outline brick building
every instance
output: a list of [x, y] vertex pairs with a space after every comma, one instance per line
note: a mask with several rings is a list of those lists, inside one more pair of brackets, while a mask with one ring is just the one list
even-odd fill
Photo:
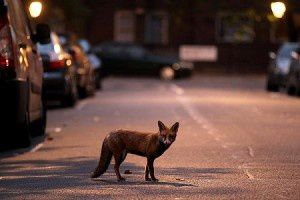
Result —
[[[293, 32], [299, 31], [299, 14], [297, 14], [300, 4], [300, 0], [292, 0], [285, 2], [290, 12], [283, 19], [275, 20], [270, 9], [270, 0], [263, 1], [259, 0], [186, 0], [182, 1], [176, 0], [96, 0], [98, 1], [84, 0], [91, 11], [90, 16], [85, 29], [81, 34], [85, 35], [94, 44], [110, 40], [133, 42], [141, 44], [153, 51], [160, 54], [165, 54], [178, 55], [181, 47], [188, 44], [197, 45], [203, 53], [204, 57], [199, 58], [196, 63], [197, 67], [202, 70], [216, 70], [221, 69], [230, 72], [243, 71], [265, 71], [268, 63], [268, 52], [277, 48], [280, 43], [288, 40], [288, 21], [293, 21]], [[287, 16], [291, 16], [288, 20]]]

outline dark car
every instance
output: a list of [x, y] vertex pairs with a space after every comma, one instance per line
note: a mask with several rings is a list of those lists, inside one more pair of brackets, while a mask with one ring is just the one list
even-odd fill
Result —
[[41, 135], [45, 133], [46, 117], [46, 112], [43, 105], [42, 96], [42, 88], [43, 70], [41, 58], [37, 51], [35, 42], [45, 43], [49, 41], [50, 31], [48, 26], [40, 24], [36, 28], [36, 32], [34, 35], [31, 31], [27, 16], [24, 9], [22, 1], [16, 0], [0, 0], [0, 91], [1, 95], [0, 102], [0, 148], [25, 147], [29, 145], [31, 141], [31, 135]]
[[296, 95], [300, 96], [300, 48], [298, 48], [294, 51], [293, 51], [291, 55], [292, 59], [290, 66], [290, 69], [287, 75], [286, 88], [288, 94], [293, 95], [297, 94]]
[[95, 77], [93, 68], [88, 57], [80, 45], [79, 45], [77, 40], [72, 37], [72, 35], [64, 34], [59, 34], [60, 41], [61, 41], [65, 50], [71, 55], [73, 60], [76, 67], [76, 74], [77, 86], [79, 94], [79, 96], [83, 98], [94, 94], [95, 90]]
[[91, 46], [88, 40], [84, 39], [80, 39], [78, 42], [81, 47], [88, 57], [89, 60], [92, 68], [94, 72], [95, 80], [95, 85], [96, 89], [101, 89], [102, 85], [102, 76], [103, 78], [102, 71], [102, 62], [100, 58], [96, 56], [92, 51], [91, 53]]
[[58, 36], [52, 32], [51, 35], [51, 42], [48, 44], [38, 44], [38, 49], [42, 57], [44, 69], [44, 75], [43, 94], [45, 100], [56, 100], [60, 101], [63, 106], [74, 106], [78, 98], [77, 92], [76, 75], [76, 69], [73, 63], [71, 55], [65, 52], [60, 43]]
[[192, 74], [193, 67], [193, 63], [185, 62], [181, 62], [176, 58], [161, 56], [154, 55], [146, 51], [143, 47], [133, 44], [128, 43], [112, 42], [106, 42], [94, 48], [94, 52], [100, 57], [103, 63], [103, 69], [105, 74], [131, 74], [135, 75], [142, 74], [147, 74], [158, 75], [161, 79], [168, 80], [184, 76], [188, 76]]
[[74, 44], [68, 47], [69, 51], [69, 52], [72, 56], [76, 68], [77, 86], [80, 97], [85, 97], [91, 95], [93, 95], [95, 91], [95, 80], [94, 71], [92, 67], [88, 57], [79, 45]]
[[286, 77], [289, 71], [290, 66], [291, 62], [291, 53], [299, 47], [299, 43], [284, 43], [279, 49], [276, 55], [274, 52], [270, 52], [270, 61], [268, 71], [266, 89], [269, 91], [279, 91], [280, 88], [286, 86]]

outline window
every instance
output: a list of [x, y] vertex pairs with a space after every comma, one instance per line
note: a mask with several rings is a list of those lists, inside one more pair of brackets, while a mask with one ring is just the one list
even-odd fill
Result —
[[169, 30], [168, 23], [168, 15], [164, 12], [154, 12], [152, 13], [151, 13], [146, 16], [145, 33], [145, 42], [149, 44], [167, 44], [168, 42], [168, 35], [169, 33], [168, 28]]
[[255, 34], [254, 29], [254, 22], [253, 18], [249, 15], [245, 13], [222, 13], [217, 16], [216, 23], [216, 37], [217, 41], [222, 42], [236, 43], [243, 42], [252, 42], [254, 38]]
[[133, 11], [129, 11], [121, 10], [123, 11], [118, 11], [115, 13], [114, 24], [114, 39], [115, 41], [128, 42], [134, 42], [135, 38], [135, 16]]

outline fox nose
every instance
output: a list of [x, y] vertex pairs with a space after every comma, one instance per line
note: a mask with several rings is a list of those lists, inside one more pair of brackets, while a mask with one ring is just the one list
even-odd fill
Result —
[[170, 140], [166, 140], [165, 143], [166, 145], [170, 145], [171, 143], [171, 141]]

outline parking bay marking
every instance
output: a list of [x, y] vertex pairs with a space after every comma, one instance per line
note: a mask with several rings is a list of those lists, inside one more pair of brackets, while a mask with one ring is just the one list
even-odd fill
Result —
[[43, 145], [45, 144], [41, 143], [37, 145], [32, 149], [31, 148], [30, 152], [34, 152], [38, 151], [42, 146], [43, 148]]

